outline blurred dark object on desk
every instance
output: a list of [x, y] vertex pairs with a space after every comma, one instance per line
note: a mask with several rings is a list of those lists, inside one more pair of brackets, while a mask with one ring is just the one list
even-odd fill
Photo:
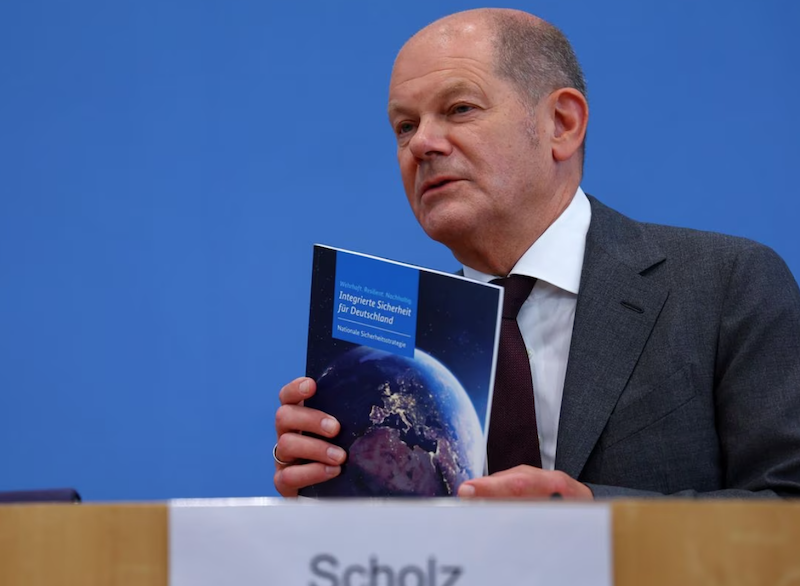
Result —
[[75, 489], [69, 488], [61, 488], [57, 489], [31, 490], [10, 491], [0, 492], [0, 504], [25, 503], [77, 503], [81, 502], [81, 498], [79, 494]]

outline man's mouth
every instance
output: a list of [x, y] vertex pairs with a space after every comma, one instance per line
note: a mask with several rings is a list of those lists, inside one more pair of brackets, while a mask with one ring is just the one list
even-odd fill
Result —
[[435, 189], [444, 185], [451, 182], [453, 180], [447, 179], [446, 179], [439, 182], [433, 184], [428, 187], [428, 190], [433, 189]]
[[449, 184], [454, 182], [459, 181], [459, 179], [450, 177], [444, 178], [435, 178], [432, 180], [424, 182], [420, 191], [421, 196], [425, 194], [443, 187]]

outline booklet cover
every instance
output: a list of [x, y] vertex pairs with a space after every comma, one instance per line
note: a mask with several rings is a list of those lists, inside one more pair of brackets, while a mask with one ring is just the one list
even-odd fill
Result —
[[317, 381], [317, 393], [304, 404], [335, 416], [341, 424], [340, 434], [331, 441], [349, 453], [340, 476], [300, 491], [302, 496], [453, 496], [461, 482], [484, 474], [487, 431], [502, 310], [502, 288], [461, 277], [347, 251], [316, 245], [314, 249], [306, 375]]

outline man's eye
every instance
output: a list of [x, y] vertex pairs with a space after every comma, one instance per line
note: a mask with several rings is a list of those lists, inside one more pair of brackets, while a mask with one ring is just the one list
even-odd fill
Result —
[[471, 111], [475, 108], [468, 104], [455, 104], [451, 109], [452, 114], [463, 114]]
[[396, 133], [399, 135], [407, 134], [409, 132], [413, 131], [415, 125], [410, 122], [402, 122], [397, 125], [396, 129]]

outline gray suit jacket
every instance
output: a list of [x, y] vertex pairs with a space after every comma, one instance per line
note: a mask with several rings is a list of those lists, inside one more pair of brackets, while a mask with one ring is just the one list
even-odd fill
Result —
[[730, 497], [800, 495], [800, 290], [784, 262], [770, 248], [742, 238], [634, 222], [591, 198], [592, 213], [562, 403], [555, 467], [588, 484], [597, 497], [669, 494]]

